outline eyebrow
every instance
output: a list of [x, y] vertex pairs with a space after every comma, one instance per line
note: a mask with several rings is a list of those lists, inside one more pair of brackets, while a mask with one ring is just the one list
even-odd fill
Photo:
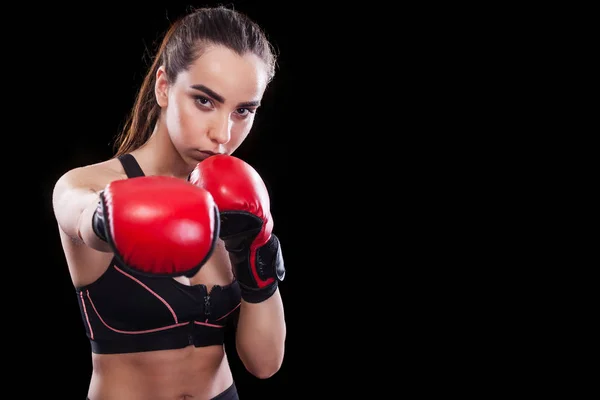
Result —
[[[220, 95], [211, 89], [201, 84], [190, 85], [191, 88], [202, 92], [213, 98], [222, 105], [225, 101], [224, 97]], [[248, 102], [243, 102], [238, 104], [238, 107], [257, 107], [260, 105], [260, 101], [250, 101]]]

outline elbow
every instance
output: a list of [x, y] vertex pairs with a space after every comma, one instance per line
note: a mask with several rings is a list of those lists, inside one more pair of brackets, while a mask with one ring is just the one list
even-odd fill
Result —
[[269, 379], [279, 371], [282, 365], [282, 359], [278, 360], [266, 361], [249, 365], [245, 365], [248, 372], [254, 376], [259, 379]]
[[284, 352], [283, 348], [279, 349], [272, 348], [268, 351], [254, 352], [253, 353], [247, 352], [238, 352], [241, 360], [246, 370], [258, 379], [268, 379], [277, 373], [280, 369], [282, 365], [284, 356]]

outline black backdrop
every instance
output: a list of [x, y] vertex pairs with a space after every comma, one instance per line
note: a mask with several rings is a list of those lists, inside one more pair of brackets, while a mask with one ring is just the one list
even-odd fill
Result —
[[[493, 167], [505, 167], [505, 136], [494, 135], [521, 97], [530, 100], [530, 83], [517, 87], [527, 75], [527, 57], [511, 53], [532, 42], [504, 36], [517, 32], [505, 13], [522, 15], [520, 9], [468, 9], [447, 5], [406, 3], [401, 10], [383, 3], [255, 1], [241, 0], [232, 3], [262, 24], [281, 53], [278, 70], [253, 133], [237, 154], [259, 169], [270, 190], [276, 234], [281, 238], [288, 274], [281, 287], [288, 327], [285, 361], [280, 372], [264, 382], [248, 376], [233, 356], [231, 361], [242, 398], [283, 399], [300, 396], [334, 398], [361, 395], [356, 386], [363, 386], [373, 398], [384, 398], [383, 392], [402, 393], [414, 388], [424, 394], [510, 389], [516, 374], [530, 379], [534, 367], [508, 348], [521, 339], [522, 325], [503, 324], [506, 313], [494, 313], [481, 296], [498, 277], [481, 278], [481, 274], [498, 272], [488, 265], [509, 249], [505, 230], [493, 237], [497, 215], [506, 216], [506, 202], [490, 204], [504, 189], [486, 167], [490, 160], [504, 160]], [[4, 267], [2, 279], [3, 366], [9, 386], [15, 385], [16, 398], [84, 399], [91, 370], [89, 348], [61, 248], [50, 204], [54, 181], [69, 168], [105, 159], [113, 154], [110, 145], [128, 111], [145, 69], [144, 52], [167, 27], [167, 18], [184, 13], [188, 3], [170, 1], [153, 5], [146, 1], [120, 4], [11, 2], [3, 6], [1, 83], [4, 117], [2, 126]], [[480, 192], [483, 185], [492, 185], [493, 191]], [[502, 248], [487, 251], [497, 242]]]

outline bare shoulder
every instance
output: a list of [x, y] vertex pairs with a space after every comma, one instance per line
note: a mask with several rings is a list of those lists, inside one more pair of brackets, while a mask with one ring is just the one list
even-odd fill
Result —
[[93, 191], [98, 191], [102, 189], [113, 180], [122, 179], [126, 176], [120, 162], [116, 159], [110, 159], [101, 162], [73, 168], [67, 171], [59, 177], [54, 186], [54, 191], [59, 192], [64, 189], [85, 189]]
[[112, 159], [101, 162], [74, 168], [67, 171], [57, 179], [52, 192], [52, 205], [55, 217], [63, 232], [73, 239], [77, 239], [79, 234], [79, 220], [86, 209], [97, 202], [98, 198], [98, 193], [105, 188], [107, 184], [113, 181], [126, 178], [126, 175], [118, 159]]

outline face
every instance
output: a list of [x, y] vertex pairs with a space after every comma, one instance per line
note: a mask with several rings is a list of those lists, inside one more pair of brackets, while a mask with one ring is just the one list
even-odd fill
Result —
[[157, 72], [156, 94], [158, 102], [162, 109], [161, 115], [172, 142], [182, 158], [192, 164], [201, 161], [212, 153], [232, 154], [242, 143], [251, 130], [257, 110], [267, 85], [267, 74], [263, 61], [253, 54], [239, 55], [224, 47], [212, 47], [206, 51], [191, 66], [188, 70], [180, 73], [175, 82], [169, 84], [162, 68]]

